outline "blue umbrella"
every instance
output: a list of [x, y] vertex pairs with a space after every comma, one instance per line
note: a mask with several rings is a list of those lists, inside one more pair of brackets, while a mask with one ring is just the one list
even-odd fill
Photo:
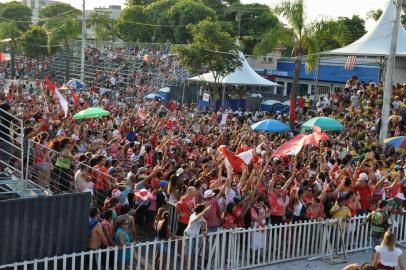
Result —
[[273, 132], [277, 133], [286, 132], [290, 130], [290, 127], [287, 125], [277, 120], [271, 119], [267, 119], [256, 123], [255, 122], [252, 126], [251, 124], [251, 129], [258, 132], [260, 131], [265, 132]]
[[80, 89], [84, 87], [84, 83], [79, 80], [75, 79], [73, 79], [69, 81], [66, 84], [66, 86], [70, 87], [68, 88]]

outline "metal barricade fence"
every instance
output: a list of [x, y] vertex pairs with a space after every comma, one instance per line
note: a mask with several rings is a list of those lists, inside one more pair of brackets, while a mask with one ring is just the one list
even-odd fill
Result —
[[[62, 155], [60, 153], [46, 146], [33, 141], [29, 139], [27, 149], [27, 157], [25, 172], [25, 178], [31, 180], [38, 185], [42, 187], [47, 191], [47, 195], [63, 192], [71, 193], [78, 192], [84, 192], [76, 187], [75, 177], [75, 173], [79, 166], [81, 165], [87, 168], [89, 175], [96, 173], [114, 185], [116, 184], [116, 178], [97, 170], [86, 164], [73, 159], [71, 161], [70, 168], [65, 170], [61, 170], [55, 167], [55, 160]], [[93, 196], [98, 205], [103, 205], [104, 201], [101, 201], [97, 196]]]
[[[362, 222], [365, 216], [357, 216], [345, 222], [334, 220], [307, 221], [290, 224], [273, 225], [262, 228], [222, 230], [193, 238], [174, 238], [167, 241], [160, 241], [132, 244], [125, 247], [117, 247], [35, 260], [0, 266], [0, 269], [28, 269], [28, 267], [48, 269], [111, 269], [115, 270], [124, 269], [179, 269], [183, 270], [200, 269], [245, 269], [301, 259], [322, 258], [334, 253], [353, 252], [371, 248], [370, 235], [371, 231], [369, 225]], [[395, 215], [398, 222], [394, 230], [399, 238], [400, 243], [405, 242], [405, 215]]]

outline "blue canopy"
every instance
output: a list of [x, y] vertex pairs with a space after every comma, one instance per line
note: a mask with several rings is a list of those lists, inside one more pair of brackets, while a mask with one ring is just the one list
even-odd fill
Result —
[[265, 132], [269, 132], [269, 133], [273, 132], [277, 133], [286, 132], [290, 130], [290, 127], [287, 125], [277, 120], [273, 119], [266, 119], [253, 124], [252, 126], [251, 124], [251, 129], [258, 132], [260, 131]]
[[71, 80], [66, 83], [66, 86], [71, 87], [69, 88], [80, 89], [84, 87], [84, 83], [79, 80], [75, 79]]

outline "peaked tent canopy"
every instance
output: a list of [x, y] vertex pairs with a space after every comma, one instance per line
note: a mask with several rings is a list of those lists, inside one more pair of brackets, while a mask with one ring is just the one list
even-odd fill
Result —
[[[386, 8], [373, 29], [372, 29], [358, 40], [342, 48], [323, 53], [326, 54], [345, 55], [368, 56], [388, 56], [390, 51], [391, 35], [396, 8], [392, 0], [388, 0], [387, 3]], [[406, 31], [400, 22], [398, 28], [398, 35], [396, 55], [399, 56], [406, 56]]]
[[[246, 60], [242, 52], [239, 52], [238, 54], [242, 63], [242, 65], [233, 72], [229, 74], [224, 77], [220, 77], [217, 81], [221, 84], [230, 85], [243, 85], [266, 86], [279, 86], [279, 85], [271, 81], [264, 78], [255, 72], [250, 66]], [[204, 74], [190, 78], [187, 80], [202, 82], [215, 83], [213, 72], [209, 72]]]

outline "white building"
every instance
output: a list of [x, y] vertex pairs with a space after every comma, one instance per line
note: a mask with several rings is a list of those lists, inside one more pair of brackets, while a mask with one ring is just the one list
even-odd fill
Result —
[[104, 7], [94, 8], [94, 12], [99, 13], [103, 13], [108, 14], [111, 19], [117, 19], [121, 14], [122, 10], [120, 5], [111, 5], [108, 7]]

